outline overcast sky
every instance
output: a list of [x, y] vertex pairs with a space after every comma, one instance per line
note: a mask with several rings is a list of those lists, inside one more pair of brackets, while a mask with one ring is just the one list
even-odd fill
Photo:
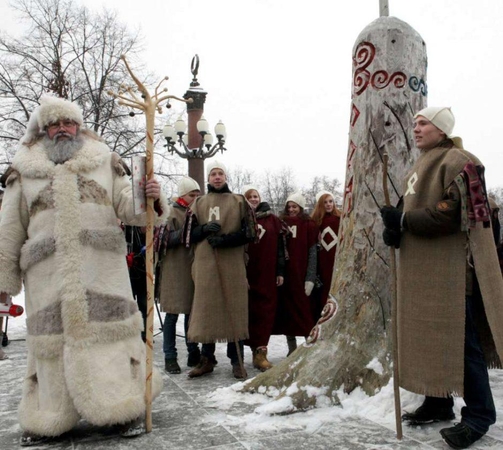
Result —
[[[263, 171], [288, 166], [293, 169], [300, 184], [304, 184], [315, 175], [326, 175], [344, 180], [348, 137], [353, 45], [361, 30], [379, 16], [379, 0], [310, 0], [164, 0], [84, 0], [83, 4], [97, 11], [104, 5], [118, 11], [120, 18], [134, 29], [139, 27], [144, 37], [143, 60], [151, 71], [171, 77], [167, 85], [172, 95], [183, 95], [191, 82], [190, 63], [195, 53], [200, 57], [199, 81], [208, 94], [204, 113], [211, 127], [220, 119], [226, 123], [228, 152], [221, 158], [230, 168], [239, 166], [252, 170], [258, 175]], [[503, 77], [503, 2], [499, 0], [423, 0], [419, 2], [408, 0], [390, 0], [390, 15], [409, 23], [426, 41], [428, 57], [428, 105], [433, 106], [451, 106], [457, 120], [455, 132], [463, 137], [465, 148], [476, 154], [486, 165], [486, 178], [489, 187], [503, 186], [501, 175], [502, 119], [499, 113], [503, 100], [501, 84]], [[15, 24], [12, 14], [5, 16], [8, 0], [0, 0], [3, 23]]]

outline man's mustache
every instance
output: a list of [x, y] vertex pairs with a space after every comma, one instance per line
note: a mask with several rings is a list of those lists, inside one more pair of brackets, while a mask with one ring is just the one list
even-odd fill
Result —
[[66, 137], [71, 139], [73, 136], [67, 132], [61, 131], [62, 132], [58, 132], [53, 138], [54, 141], [56, 141], [61, 137]]

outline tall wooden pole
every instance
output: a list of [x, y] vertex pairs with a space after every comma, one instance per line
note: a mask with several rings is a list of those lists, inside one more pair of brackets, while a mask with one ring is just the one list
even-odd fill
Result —
[[388, 0], [379, 0], [380, 16], [381, 17], [385, 17], [389, 16], [389, 9]]
[[[167, 87], [158, 92], [160, 87], [166, 77], [155, 87], [155, 93], [151, 95], [140, 80], [134, 75], [126, 60], [125, 56], [121, 56], [130, 75], [137, 87], [137, 91], [141, 94], [141, 99], [137, 96], [135, 90], [130, 87], [118, 93], [109, 92], [109, 94], [119, 99], [119, 104], [143, 111], [146, 118], [146, 180], [151, 180], [154, 176], [153, 159], [155, 114], [162, 111], [159, 104], [172, 98], [190, 103], [190, 99], [185, 100], [171, 95], [166, 95]], [[153, 332], [154, 310], [154, 267], [153, 232], [155, 215], [153, 198], [147, 198], [146, 223], [146, 261], [147, 295], [146, 342], [146, 382], [145, 401], [146, 405], [145, 420], [146, 432], [149, 433], [152, 429], [152, 384], [153, 362]]]
[[[401, 440], [403, 436], [402, 430], [401, 413], [400, 389], [399, 376], [399, 360], [397, 318], [397, 274], [395, 248], [389, 246], [390, 252], [390, 265], [392, 292], [392, 306], [391, 317], [392, 339], [393, 373], [394, 396], [396, 429], [397, 439]], [[388, 154], [385, 150], [383, 153], [383, 190], [386, 206], [391, 206], [390, 197], [388, 187]]]

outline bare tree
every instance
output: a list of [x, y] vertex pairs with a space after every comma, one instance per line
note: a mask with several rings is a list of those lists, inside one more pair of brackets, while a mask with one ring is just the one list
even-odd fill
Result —
[[[111, 90], [117, 91], [127, 77], [119, 56], [127, 54], [130, 61], [136, 61], [135, 72], [143, 72], [137, 58], [140, 48], [140, 36], [138, 31], [132, 32], [118, 20], [117, 13], [105, 10], [99, 14], [91, 12], [72, 0], [16, 0], [13, 5], [28, 26], [27, 31], [19, 38], [0, 36], [0, 142], [2, 163], [8, 163], [13, 155], [15, 145], [23, 133], [30, 115], [37, 105], [41, 95], [46, 92], [74, 101], [82, 107], [86, 126], [101, 136], [111, 149], [123, 156], [129, 156], [143, 151], [145, 135], [144, 121], [125, 108], [119, 106], [107, 92]], [[147, 82], [150, 77], [143, 75]], [[159, 158], [167, 158], [162, 153]]]
[[239, 194], [243, 193], [242, 190], [245, 185], [253, 184], [255, 176], [253, 171], [246, 169], [240, 166], [236, 166], [238, 167], [232, 169], [228, 169], [228, 183], [232, 191]]
[[293, 192], [297, 190], [297, 183], [292, 168], [288, 167], [282, 167], [279, 171], [275, 172], [267, 170], [258, 183], [261, 189], [262, 196], [262, 200], [266, 201], [270, 204], [271, 208], [275, 214], [279, 214], [283, 210], [287, 197]]
[[321, 191], [324, 190], [331, 192], [335, 197], [335, 201], [337, 205], [341, 205], [343, 195], [341, 189], [341, 182], [337, 178], [331, 179], [325, 175], [315, 176], [312, 180], [308, 185], [309, 186], [303, 188], [303, 192], [306, 198], [306, 203], [309, 209], [313, 209], [316, 203], [316, 194]]

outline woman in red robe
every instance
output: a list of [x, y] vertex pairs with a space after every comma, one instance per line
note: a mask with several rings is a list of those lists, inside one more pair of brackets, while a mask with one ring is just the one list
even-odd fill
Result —
[[341, 214], [336, 206], [333, 194], [327, 191], [320, 191], [316, 196], [316, 206], [311, 216], [319, 228], [318, 265], [318, 275], [322, 284], [314, 300], [316, 313], [316, 318], [320, 318], [321, 312], [325, 305], [330, 291], [336, 252]]
[[276, 216], [272, 212], [268, 202], [262, 202], [258, 190], [252, 186], [244, 186], [244, 195], [255, 212], [258, 226], [258, 242], [248, 244], [248, 253], [247, 276], [249, 287], [248, 295], [249, 301], [249, 338], [244, 342], [251, 347], [253, 354], [253, 366], [263, 372], [273, 366], [267, 359], [267, 348], [275, 320], [277, 308], [277, 287], [283, 285], [285, 265], [285, 238], [287, 231], [286, 225]]
[[304, 212], [305, 204], [305, 198], [298, 192], [288, 196], [284, 212], [279, 218], [285, 221], [290, 232], [287, 242], [288, 261], [286, 265], [285, 280], [283, 285], [280, 289], [279, 302], [274, 334], [286, 334], [290, 354], [297, 347], [295, 335], [307, 337], [316, 322], [312, 309], [310, 296], [313, 289], [316, 276], [317, 254], [316, 248], [318, 233], [318, 227], [308, 214]]

